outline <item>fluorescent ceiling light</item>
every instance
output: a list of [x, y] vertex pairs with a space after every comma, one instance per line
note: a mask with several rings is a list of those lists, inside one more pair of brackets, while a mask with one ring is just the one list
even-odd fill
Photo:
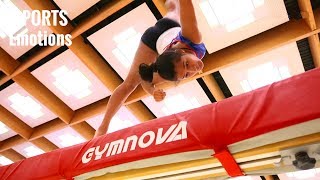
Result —
[[313, 176], [314, 178], [317, 173], [315, 169], [311, 169], [309, 170], [298, 171], [294, 172], [286, 173], [287, 176], [290, 177], [298, 179], [307, 179], [305, 180], [312, 178]]
[[242, 177], [229, 178], [229, 180], [253, 180], [253, 178], [249, 176], [240, 176]]
[[219, 23], [215, 14], [213, 11], [213, 10], [210, 3], [208, 2], [210, 1], [205, 1], [201, 2], [199, 6], [203, 13], [208, 23], [211, 28], [219, 25]]
[[0, 164], [4, 166], [7, 165], [8, 165], [13, 163], [14, 162], [9, 159], [3, 156], [0, 156]]
[[132, 62], [130, 61], [129, 60], [122, 51], [118, 48], [117, 48], [113, 50], [112, 51], [112, 52], [115, 56], [121, 63], [123, 65], [128, 69], [130, 66]]
[[197, 108], [201, 106], [198, 100], [196, 99], [198, 98], [193, 97], [195, 98], [190, 98], [189, 101], [192, 107], [193, 108]]
[[5, 33], [1, 31], [1, 28], [0, 30], [0, 36], [3, 40], [6, 36], [6, 34]]
[[251, 14], [248, 14], [238, 19], [231, 23], [227, 24], [225, 25], [227, 26], [225, 26], [228, 32], [230, 32], [234, 31], [238, 29], [255, 21], [255, 17]]
[[264, 0], [208, 0], [200, 2], [200, 8], [204, 15], [210, 27], [215, 27], [220, 25], [225, 27], [228, 32], [234, 31], [255, 21], [255, 17], [254, 14], [255, 8], [262, 6], [264, 4]]
[[92, 92], [90, 89], [91, 83], [88, 79], [83, 73], [78, 70], [71, 70], [69, 69], [65, 66], [61, 66], [61, 67], [57, 69], [51, 73], [55, 78], [55, 82], [52, 83], [66, 96], [70, 96], [71, 95], [79, 99], [89, 96]]
[[135, 125], [136, 124], [132, 121], [128, 119], [120, 119], [117, 115], [113, 117], [111, 121], [108, 129], [108, 133], [110, 133], [123, 129], [130, 127]]
[[29, 116], [34, 119], [36, 119], [44, 115], [41, 110], [42, 108], [40, 105], [31, 98], [28, 96], [25, 97], [19, 94], [20, 93], [16, 93], [8, 97], [9, 101], [11, 101], [12, 104], [10, 106], [19, 113], [23, 116]]
[[265, 1], [264, 3], [264, 0], [253, 0], [253, 3], [256, 8], [260, 7], [260, 6], [264, 5]]
[[131, 27], [121, 32], [117, 35], [114, 36], [113, 40], [118, 44], [124, 43], [129, 39], [137, 34], [137, 33], [133, 27]]
[[132, 63], [135, 53], [137, 49], [142, 35], [138, 32], [132, 27], [131, 27], [126, 30], [122, 32], [118, 35], [114, 36], [113, 40], [115, 41], [117, 45], [116, 47], [112, 52], [121, 63], [127, 68], [129, 68]]
[[251, 91], [252, 89], [248, 81], [249, 80], [244, 80], [240, 82], [240, 84], [244, 91], [247, 92]]
[[272, 62], [270, 62], [255, 67], [248, 70], [248, 75], [247, 73], [248, 80], [244, 80], [240, 82], [241, 85], [245, 92], [247, 92], [251, 90], [256, 89], [261, 87], [272, 83], [289, 77], [291, 76], [290, 74], [287, 66], [275, 67], [274, 66]]
[[5, 123], [4, 125], [1, 121], [0, 124], [0, 134], [3, 134], [8, 132], [9, 131], [5, 125]]
[[247, 76], [248, 78], [249, 79], [240, 81], [240, 84], [242, 88], [245, 92], [249, 92], [250, 91], [261, 87], [272, 83], [278, 81], [291, 77], [291, 75], [287, 66], [284, 66], [276, 67], [271, 63], [273, 62], [269, 62], [255, 67], [248, 70]]
[[34, 146], [30, 146], [24, 149], [24, 152], [25, 150], [27, 156], [30, 157], [31, 157], [45, 153], [44, 152], [44, 151]]
[[279, 70], [280, 76], [283, 78], [281, 79], [285, 79], [291, 77], [291, 75], [287, 66], [282, 66], [278, 68]]
[[248, 14], [251, 14], [254, 10], [255, 9], [251, 0], [209, 0], [210, 4], [217, 16], [220, 23], [221, 24], [225, 25], [231, 23]]
[[8, 36], [13, 36], [20, 31], [21, 32], [26, 32], [22, 29], [25, 29], [26, 24], [26, 20], [24, 16], [18, 7], [17, 7], [9, 0], [1, 0], [0, 3], [0, 31], [4, 32], [2, 33], [0, 33], [2, 38], [6, 36], [3, 35], [5, 34]]
[[61, 140], [60, 144], [64, 147], [67, 147], [82, 143], [83, 142], [84, 142], [86, 141], [82, 138], [78, 136], [76, 136], [69, 134], [63, 134], [65, 135], [60, 135], [59, 138]]
[[175, 95], [168, 97], [167, 96], [164, 100], [164, 105], [165, 105], [162, 109], [163, 112], [167, 115], [184, 111], [194, 108], [200, 107], [200, 104], [196, 98], [191, 98], [188, 100], [181, 94], [177, 94], [179, 95]]

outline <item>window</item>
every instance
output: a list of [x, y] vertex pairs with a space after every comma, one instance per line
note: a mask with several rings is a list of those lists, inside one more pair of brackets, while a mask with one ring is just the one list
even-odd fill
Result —
[[114, 36], [113, 40], [116, 42], [117, 46], [118, 47], [111, 51], [121, 63], [123, 65], [127, 68], [129, 68], [132, 63], [134, 56], [139, 44], [141, 36], [142, 36], [140, 32], [139, 34], [134, 28], [131, 27], [126, 30], [122, 32], [116, 36]]
[[64, 95], [69, 96], [71, 95], [77, 97], [75, 98], [81, 99], [90, 95], [92, 92], [90, 89], [91, 83], [85, 75], [80, 71], [76, 69], [77, 70], [71, 70], [66, 67], [66, 66], [62, 66], [56, 70], [52, 72], [52, 74], [56, 79], [56, 81], [52, 83], [64, 94]]
[[262, 6], [264, 4], [264, 0], [205, 0], [200, 3], [200, 7], [207, 21], [211, 28], [215, 27], [220, 26], [224, 27], [227, 31], [227, 32], [231, 32], [251, 23], [255, 21], [255, 17], [254, 14], [255, 8]]
[[36, 119], [44, 115], [42, 111], [41, 112], [42, 107], [35, 101], [30, 97], [28, 96], [25, 97], [18, 93], [16, 93], [8, 97], [9, 101], [11, 101], [12, 104], [10, 106], [19, 113], [23, 116], [29, 116], [34, 119]]
[[14, 5], [10, 0], [0, 0], [0, 38], [4, 38], [8, 36], [14, 36], [27, 33], [28, 29], [26, 27], [26, 20], [23, 14], [19, 9], [19, 8]]

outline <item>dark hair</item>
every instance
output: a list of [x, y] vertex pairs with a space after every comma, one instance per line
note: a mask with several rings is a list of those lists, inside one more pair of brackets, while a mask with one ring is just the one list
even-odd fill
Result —
[[179, 51], [179, 49], [169, 49], [165, 51], [160, 55], [159, 55], [155, 63], [148, 65], [144, 63], [140, 64], [139, 69], [139, 73], [141, 77], [144, 81], [152, 82], [153, 78], [153, 73], [156, 72], [163, 78], [167, 80], [173, 81], [177, 81], [176, 73], [174, 69], [175, 67], [175, 62], [179, 61], [182, 55], [182, 51]]

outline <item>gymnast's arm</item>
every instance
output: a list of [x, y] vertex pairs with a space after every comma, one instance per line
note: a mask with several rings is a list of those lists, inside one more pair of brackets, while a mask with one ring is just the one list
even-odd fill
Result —
[[193, 5], [192, 0], [179, 0], [180, 6], [180, 21], [182, 30], [182, 35], [193, 42], [194, 43], [198, 44], [202, 42], [202, 38], [201, 33], [198, 28], [197, 21], [194, 8]]
[[135, 76], [138, 76], [136, 75], [130, 76], [130, 74], [129, 74], [125, 81], [120, 85], [116, 88], [110, 97], [108, 102], [105, 115], [103, 120], [100, 126], [96, 132], [95, 137], [105, 134], [106, 134], [109, 125], [112, 118], [117, 112], [124, 103], [128, 97], [136, 88], [140, 83], [140, 78]]
[[96, 132], [95, 137], [105, 134], [106, 134], [110, 122], [112, 118], [124, 103], [128, 97], [136, 88], [141, 82], [142, 81], [139, 72], [139, 65], [142, 63], [149, 63], [153, 61], [157, 57], [157, 53], [156, 53], [149, 48], [147, 46], [140, 42], [138, 48], [134, 57], [134, 59], [127, 77], [126, 78], [122, 84], [116, 88], [109, 99], [105, 115], [103, 120], [100, 126]]
[[[112, 118], [124, 103], [128, 97], [136, 88], [141, 82], [142, 85], [142, 82], [138, 73], [134, 73], [136, 68], [135, 69], [135, 64], [134, 64], [129, 73], [127, 77], [122, 84], [118, 86], [112, 94], [108, 102], [106, 113], [102, 122], [95, 135], [95, 137], [105, 134], [106, 134], [109, 125]], [[155, 89], [150, 82], [149, 85], [145, 84], [144, 89], [147, 93], [153, 94], [155, 101], [159, 101], [163, 100], [165, 96], [165, 92], [161, 90], [156, 90], [156, 92], [154, 91]]]
[[145, 92], [146, 92], [151, 95], [153, 95], [155, 88], [154, 89], [154, 84], [149, 82], [143, 81], [142, 79], [141, 84], [141, 85]]

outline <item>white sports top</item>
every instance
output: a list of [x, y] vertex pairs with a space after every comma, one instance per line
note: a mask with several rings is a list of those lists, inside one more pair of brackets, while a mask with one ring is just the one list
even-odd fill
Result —
[[162, 54], [164, 51], [165, 47], [169, 45], [172, 41], [178, 34], [181, 30], [181, 27], [173, 27], [175, 28], [171, 28], [167, 30], [159, 36], [159, 37], [156, 43], [156, 46], [158, 54]]

